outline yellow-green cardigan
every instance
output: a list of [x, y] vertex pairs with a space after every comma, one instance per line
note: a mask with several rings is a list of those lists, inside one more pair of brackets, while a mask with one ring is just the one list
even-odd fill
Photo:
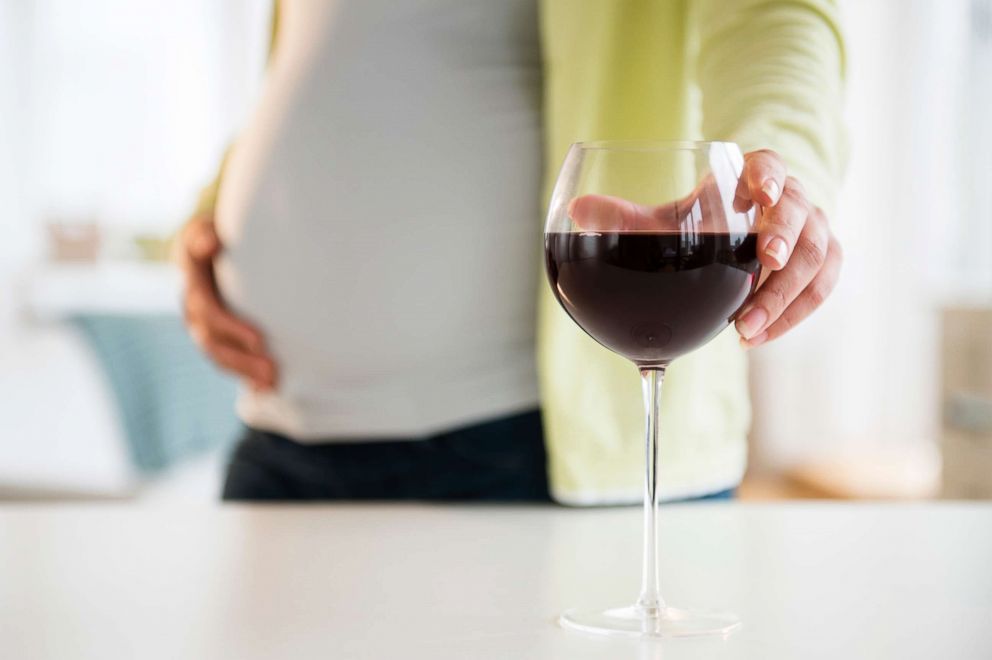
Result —
[[[743, 149], [770, 148], [781, 153], [814, 202], [829, 211], [843, 160], [843, 132], [840, 120], [844, 67], [843, 45], [835, 1], [820, 0], [540, 0], [540, 17], [545, 70], [545, 189], [548, 194], [560, 163], [571, 142], [598, 139], [704, 139], [737, 141]], [[534, 283], [539, 300], [538, 361], [552, 492], [557, 501], [572, 504], [634, 503], [642, 498], [643, 418], [639, 380], [633, 366], [594, 343], [565, 316], [543, 281]], [[662, 401], [661, 493], [670, 499], [734, 487], [745, 469], [749, 408], [745, 357], [732, 328], [705, 347], [676, 361], [668, 370]], [[217, 181], [202, 196], [199, 211], [212, 210]], [[535, 208], [535, 228], [542, 225], [541, 211]]]

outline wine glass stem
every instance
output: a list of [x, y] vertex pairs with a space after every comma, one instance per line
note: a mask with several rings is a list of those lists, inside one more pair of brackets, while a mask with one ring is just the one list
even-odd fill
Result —
[[657, 616], [666, 607], [659, 593], [658, 560], [657, 517], [660, 503], [658, 489], [659, 447], [659, 431], [658, 427], [661, 391], [665, 373], [665, 367], [640, 369], [646, 416], [646, 459], [644, 501], [644, 540], [642, 586], [637, 605], [646, 616]]

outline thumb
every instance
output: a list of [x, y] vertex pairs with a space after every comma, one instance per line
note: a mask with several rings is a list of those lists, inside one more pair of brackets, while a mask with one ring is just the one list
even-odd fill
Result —
[[211, 259], [220, 251], [221, 245], [213, 221], [196, 221], [190, 227], [187, 233], [186, 240], [187, 249], [193, 258], [199, 260]]

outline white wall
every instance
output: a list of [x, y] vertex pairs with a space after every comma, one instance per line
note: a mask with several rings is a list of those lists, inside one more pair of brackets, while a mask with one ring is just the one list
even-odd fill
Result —
[[124, 0], [0, 0], [0, 187], [2, 240], [0, 244], [0, 334], [11, 321], [10, 274], [42, 253], [43, 223], [51, 217], [73, 220], [96, 219], [103, 223], [166, 233], [180, 224], [193, 202], [198, 188], [212, 177], [222, 150], [250, 109], [262, 79], [271, 3], [267, 0], [172, 0], [168, 2]]
[[25, 69], [14, 65], [20, 60], [17, 54], [27, 48], [27, 34], [21, 29], [30, 19], [31, 7], [28, 2], [0, 1], [0, 234], [3, 238], [0, 242], [0, 338], [9, 326], [15, 308], [9, 286], [10, 278], [26, 257], [37, 250], [36, 237], [25, 221], [27, 211], [24, 190], [28, 183], [24, 166], [28, 143], [24, 129], [27, 119], [27, 109], [23, 101], [27, 93]]
[[[214, 175], [221, 152], [251, 108], [263, 76], [271, 0], [0, 0], [0, 431], [0, 498], [38, 492], [128, 497], [141, 483], [130, 464], [111, 392], [93, 355], [67, 325], [28, 322], [16, 297], [25, 293], [27, 277], [44, 255], [44, 231], [46, 219], [82, 220], [90, 218], [120, 230], [170, 234], [184, 221], [199, 188]], [[112, 299], [115, 290], [148, 292], [134, 280], [134, 267], [57, 272], [58, 277], [32, 277], [32, 290], [73, 278], [68, 298], [77, 303], [87, 289]], [[174, 491], [212, 499], [216, 497], [220, 458], [212, 456], [148, 487], [150, 495], [165, 497]], [[120, 300], [130, 309], [134, 294]], [[178, 292], [165, 297], [178, 302]]]
[[[945, 301], [992, 294], [992, 211], [986, 201], [979, 216], [970, 198], [975, 179], [965, 175], [988, 162], [992, 140], [966, 129], [982, 88], [987, 109], [981, 124], [988, 124], [991, 79], [988, 66], [983, 81], [970, 63], [976, 51], [969, 0], [843, 0], [849, 60], [847, 114], [851, 143], [849, 167], [834, 227], [844, 247], [846, 259], [841, 282], [825, 308], [788, 337], [754, 353], [756, 459], [765, 466], [786, 467], [839, 455], [904, 454], [925, 451], [936, 441], [939, 418], [938, 310]], [[987, 192], [992, 171], [987, 169], [981, 189]]]

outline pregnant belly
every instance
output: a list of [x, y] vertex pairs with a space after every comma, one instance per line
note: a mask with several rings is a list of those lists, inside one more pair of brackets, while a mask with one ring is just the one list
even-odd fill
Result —
[[420, 229], [416, 240], [397, 231], [381, 237], [372, 230], [352, 234], [347, 240], [297, 235], [285, 224], [277, 231], [257, 225], [258, 232], [243, 231], [216, 264], [220, 291], [232, 308], [261, 328], [284, 376], [308, 374], [308, 379], [322, 373], [338, 382], [360, 380], [376, 373], [392, 373], [432, 366], [441, 361], [450, 367], [477, 367], [482, 357], [533, 345], [533, 288], [536, 275], [519, 277], [515, 286], [497, 287], [492, 274], [499, 271], [500, 255], [475, 252], [464, 248], [467, 237], [442, 231], [431, 240], [432, 232]]

